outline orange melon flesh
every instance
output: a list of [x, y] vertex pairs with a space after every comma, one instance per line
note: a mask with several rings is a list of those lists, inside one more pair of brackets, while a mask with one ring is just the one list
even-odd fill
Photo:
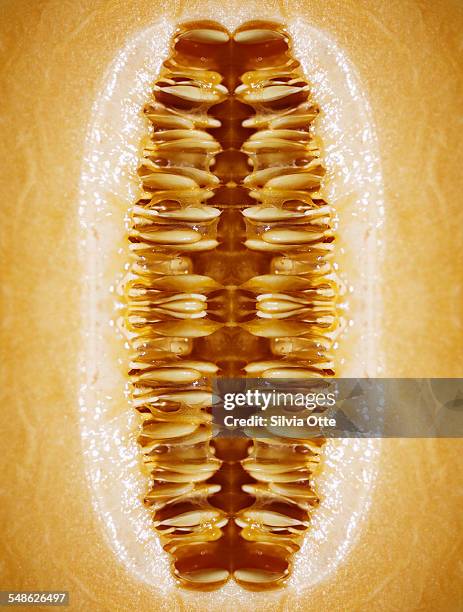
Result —
[[[462, 476], [460, 440], [387, 440], [376, 443], [374, 485], [365, 498], [366, 509], [345, 554], [342, 549], [350, 497], [334, 519], [329, 542], [321, 543], [307, 534], [306, 548], [296, 562], [293, 578], [284, 590], [252, 594], [231, 583], [220, 591], [195, 593], [179, 589], [171, 578], [167, 559], [161, 554], [154, 564], [156, 574], [146, 577], [144, 548], [110, 535], [120, 505], [102, 489], [107, 514], [102, 514], [89, 473], [93, 452], [80, 435], [86, 417], [79, 402], [87, 372], [95, 365], [88, 361], [88, 302], [81, 299], [88, 282], [86, 211], [82, 209], [82, 176], [89, 127], [95, 120], [95, 101], [110, 78], [108, 68], [129, 41], [154, 26], [165, 32], [183, 20], [208, 16], [232, 28], [257, 16], [286, 22], [302, 55], [308, 50], [308, 32], [325, 36], [345, 53], [361, 93], [370, 108], [379, 153], [384, 210], [376, 229], [376, 245], [361, 235], [353, 197], [339, 205], [339, 266], [356, 290], [349, 296], [351, 326], [339, 346], [337, 358], [340, 376], [460, 377], [462, 368], [461, 287], [462, 250], [461, 165], [457, 155], [462, 129], [459, 123], [462, 62], [458, 44], [463, 16], [457, 3], [442, 0], [424, 9], [419, 2], [395, 3], [346, 1], [270, 3], [265, 16], [261, 4], [207, 2], [172, 5], [167, 14], [160, 3], [137, 0], [131, 3], [81, 2], [73, 6], [52, 0], [46, 3], [5, 3], [1, 28], [7, 60], [2, 67], [3, 97], [2, 170], [4, 253], [2, 268], [6, 297], [3, 304], [2, 357], [5, 373], [2, 427], [4, 455], [2, 482], [8, 496], [0, 509], [4, 544], [2, 584], [14, 590], [69, 589], [72, 609], [131, 609], [242, 610], [425, 609], [455, 609], [461, 599], [461, 581], [456, 574], [462, 543], [458, 491]], [[114, 319], [114, 296], [98, 292], [99, 331], [107, 366], [100, 379], [90, 381], [101, 397], [111, 396], [101, 408], [116, 419], [131, 407], [123, 403], [125, 355], [115, 331], [103, 322]], [[98, 286], [111, 285], [124, 263], [125, 228], [119, 223], [129, 202], [113, 193], [111, 215], [93, 238], [106, 253]], [[339, 554], [329, 572], [310, 564], [310, 549]], [[362, 276], [357, 245], [367, 244], [377, 282]], [[147, 519], [141, 501], [131, 518], [143, 526]], [[333, 81], [343, 68], [325, 66]], [[329, 146], [329, 130], [320, 135]]]

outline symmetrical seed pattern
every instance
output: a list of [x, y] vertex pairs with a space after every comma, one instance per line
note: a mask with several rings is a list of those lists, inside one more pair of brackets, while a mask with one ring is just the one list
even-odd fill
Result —
[[185, 587], [215, 588], [232, 577], [247, 588], [265, 588], [281, 584], [289, 575], [292, 555], [299, 549], [313, 507], [319, 502], [311, 481], [320, 461], [324, 440], [212, 438], [210, 378], [215, 375], [278, 378], [310, 378], [334, 375], [331, 350], [338, 324], [336, 313], [337, 284], [331, 261], [333, 236], [331, 210], [319, 190], [324, 171], [311, 124], [319, 111], [310, 98], [310, 89], [291, 53], [288, 36], [278, 23], [254, 22], [242, 26], [232, 35], [215, 22], [195, 22], [179, 29], [145, 112], [152, 126], [139, 169], [142, 191], [133, 209], [130, 236], [131, 264], [126, 283], [127, 309], [126, 324], [133, 352], [130, 368], [133, 403], [143, 419], [139, 440], [151, 486], [144, 501], [153, 511], [154, 524], [165, 550], [172, 555], [174, 574]]

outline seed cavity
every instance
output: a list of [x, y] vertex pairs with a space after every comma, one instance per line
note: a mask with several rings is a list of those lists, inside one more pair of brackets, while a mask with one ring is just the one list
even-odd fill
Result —
[[132, 257], [125, 285], [127, 308], [125, 322], [132, 349], [129, 368], [133, 404], [142, 419], [139, 443], [150, 484], [144, 504], [152, 510], [154, 527], [172, 561], [172, 572], [182, 585], [191, 588], [217, 588], [231, 578], [250, 590], [281, 586], [290, 574], [292, 561], [310, 524], [310, 514], [320, 501], [312, 484], [320, 465], [324, 439], [298, 440], [282, 430], [272, 439], [224, 439], [212, 437], [212, 375], [307, 379], [334, 375], [332, 347], [340, 328], [336, 305], [338, 289], [333, 263], [333, 211], [323, 195], [322, 184], [325, 173], [312, 124], [320, 111], [311, 99], [310, 86], [292, 54], [289, 36], [281, 25], [268, 22], [247, 23], [233, 33], [212, 22], [196, 22], [179, 27], [144, 112], [150, 127], [139, 165], [140, 194], [133, 206], [129, 236]]

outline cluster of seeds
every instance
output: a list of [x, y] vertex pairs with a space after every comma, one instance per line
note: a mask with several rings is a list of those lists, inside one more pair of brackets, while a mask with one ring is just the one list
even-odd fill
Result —
[[[318, 144], [310, 126], [318, 113], [298, 62], [292, 58], [288, 35], [280, 25], [262, 22], [247, 23], [231, 35], [217, 23], [197, 22], [178, 29], [171, 52], [153, 89], [153, 100], [144, 108], [153, 128], [145, 144], [139, 174], [143, 190], [133, 209], [130, 237], [132, 262], [126, 284], [127, 308], [126, 323], [133, 351], [130, 367], [133, 401], [143, 420], [139, 441], [152, 485], [144, 501], [152, 509], [155, 526], [165, 549], [172, 554], [174, 574], [184, 586], [213, 589], [232, 577], [247, 588], [265, 588], [281, 584], [289, 575], [292, 556], [299, 548], [310, 519], [310, 510], [319, 503], [311, 481], [320, 461], [323, 440], [301, 440], [285, 436], [243, 441], [213, 439], [211, 419], [211, 376], [230, 374], [225, 364], [220, 370], [217, 362], [237, 364], [233, 356], [246, 333], [251, 340], [239, 372], [244, 376], [272, 378], [317, 378], [334, 375], [331, 349], [339, 326], [336, 311], [337, 285], [332, 263], [332, 211], [320, 192], [324, 173]], [[232, 236], [228, 245], [221, 245], [220, 236]], [[265, 267], [266, 274], [245, 273]], [[243, 159], [247, 161], [249, 171], [243, 175]], [[237, 272], [235, 262], [242, 261], [242, 270]], [[244, 282], [231, 281], [244, 274]]]

